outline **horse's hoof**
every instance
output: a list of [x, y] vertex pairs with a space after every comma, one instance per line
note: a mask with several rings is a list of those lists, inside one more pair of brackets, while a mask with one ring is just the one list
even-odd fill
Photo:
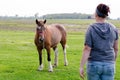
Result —
[[64, 66], [68, 66], [66, 63]]
[[58, 66], [57, 64], [54, 64], [53, 67], [54, 68]]
[[43, 65], [41, 65], [38, 67], [38, 71], [42, 71], [43, 69]]
[[42, 68], [38, 68], [38, 71], [42, 71], [43, 69]]
[[48, 72], [52, 72], [54, 71], [50, 71]]
[[53, 69], [54, 68], [58, 66], [53, 65]]
[[53, 68], [51, 66], [48, 71], [51, 72], [53, 72]]
[[68, 62], [64, 64], [64, 66], [68, 66]]
[[53, 72], [53, 70], [48, 70], [49, 72]]

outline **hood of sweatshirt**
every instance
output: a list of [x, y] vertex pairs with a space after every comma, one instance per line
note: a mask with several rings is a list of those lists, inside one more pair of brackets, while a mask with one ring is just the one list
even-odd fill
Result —
[[111, 33], [111, 28], [109, 23], [94, 23], [92, 26], [96, 33], [103, 39], [108, 39], [110, 37]]

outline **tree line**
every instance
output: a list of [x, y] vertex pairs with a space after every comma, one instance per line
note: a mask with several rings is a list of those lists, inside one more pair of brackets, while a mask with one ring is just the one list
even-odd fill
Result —
[[90, 14], [86, 14], [76, 13], [63, 13], [59, 14], [49, 14], [41, 16], [40, 18], [47, 19], [92, 19], [94, 17]]
[[[92, 14], [88, 14], [76, 13], [64, 13], [52, 14], [48, 14], [41, 16], [39, 16], [39, 13], [35, 13], [33, 16], [29, 16], [25, 17], [27, 16], [21, 17], [17, 14], [14, 16], [0, 16], [0, 19], [12, 19], [10, 18], [17, 19], [32, 19], [36, 18], [47, 19], [93, 19], [94, 18]], [[109, 17], [106, 19], [111, 19]], [[117, 19], [120, 20], [120, 18]]]

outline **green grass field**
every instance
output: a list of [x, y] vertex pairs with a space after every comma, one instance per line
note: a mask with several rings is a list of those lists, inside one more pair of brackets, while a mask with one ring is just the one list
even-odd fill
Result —
[[[69, 64], [68, 66], [64, 66], [63, 54], [62, 49], [60, 44], [58, 45], [59, 49], [59, 63], [58, 67], [54, 68], [54, 70], [52, 73], [48, 72], [48, 67], [47, 56], [45, 51], [43, 51], [43, 58], [44, 70], [42, 71], [37, 71], [37, 69], [39, 65], [38, 60], [38, 56], [36, 48], [34, 44], [35, 26], [36, 26], [34, 20], [0, 20], [0, 80], [82, 80], [79, 76], [79, 65], [82, 54], [82, 50], [84, 45], [84, 36], [85, 32], [84, 32], [89, 24], [95, 21], [93, 20], [48, 20], [48, 24], [55, 23], [60, 23], [68, 26], [64, 26], [67, 28], [68, 35], [67, 44], [69, 46], [67, 49], [67, 55]], [[116, 69], [115, 80], [120, 80], [119, 73], [120, 75], [120, 69], [119, 71], [120, 65], [120, 60], [119, 55], [116, 64]], [[120, 25], [119, 21], [111, 21], [109, 22], [113, 22], [119, 29]], [[54, 54], [52, 49], [51, 48], [52, 53], [51, 54], [52, 60], [52, 64], [54, 59]]]

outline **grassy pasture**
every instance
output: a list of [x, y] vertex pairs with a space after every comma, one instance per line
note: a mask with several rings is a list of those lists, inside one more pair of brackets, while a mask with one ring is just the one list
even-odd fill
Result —
[[[43, 51], [43, 58], [44, 70], [40, 72], [41, 71], [37, 71], [38, 65], [39, 67], [38, 60], [38, 56], [36, 48], [34, 44], [35, 24], [34, 20], [32, 19], [29, 20], [25, 19], [10, 19], [8, 20], [0, 20], [0, 80], [82, 80], [79, 76], [79, 65], [80, 59], [82, 55], [82, 52], [84, 40], [84, 36], [86, 29], [88, 26], [90, 24], [94, 22], [94, 20], [48, 20], [47, 24], [55, 23], [59, 23], [65, 25], [66, 29], [67, 29], [68, 35], [67, 43], [69, 47], [67, 49], [67, 55], [69, 64], [68, 66], [64, 66], [63, 55], [62, 49], [60, 44], [58, 45], [59, 49], [59, 64], [57, 68], [54, 68], [54, 72], [50, 73], [48, 71], [48, 64], [45, 51]], [[116, 64], [116, 71], [115, 80], [120, 80], [119, 74], [120, 72], [119, 68], [120, 66], [120, 58], [118, 57]], [[111, 20], [108, 22], [111, 22], [117, 26], [119, 29], [120, 25], [120, 21], [115, 21]], [[51, 48], [52, 54], [52, 64], [54, 59], [54, 54], [52, 49]]]

